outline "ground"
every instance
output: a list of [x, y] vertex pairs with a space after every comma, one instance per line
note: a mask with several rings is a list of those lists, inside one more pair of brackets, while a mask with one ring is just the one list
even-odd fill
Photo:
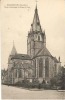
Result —
[[2, 86], [1, 90], [2, 88], [2, 99], [65, 99], [65, 92], [59, 92], [56, 90], [30, 90], [16, 87], [9, 86], [3, 85]]

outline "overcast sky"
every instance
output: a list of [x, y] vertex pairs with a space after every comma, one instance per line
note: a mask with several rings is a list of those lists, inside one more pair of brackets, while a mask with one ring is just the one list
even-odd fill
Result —
[[[31, 24], [33, 20], [34, 12], [36, 4], [35, 0], [2, 0], [1, 5], [1, 12], [2, 16], [1, 18], [2, 22], [1, 27], [1, 38], [3, 39], [1, 39], [2, 57], [1, 59], [2, 63], [2, 68], [6, 68], [8, 67], [7, 62], [8, 64], [8, 58], [11, 52], [13, 45], [13, 41], [14, 39], [16, 49], [18, 53], [27, 53], [27, 39], [28, 31], [30, 30]], [[38, 12], [40, 20], [41, 26], [42, 26], [42, 30], [45, 30], [46, 36], [46, 43], [47, 43], [46, 45], [48, 49], [51, 53], [52, 55], [57, 57], [57, 59], [60, 55], [62, 64], [63, 66], [65, 62], [65, 0], [38, 0], [37, 7], [38, 5]], [[26, 8], [7, 8], [7, 4], [9, 6], [11, 6], [11, 4], [18, 4], [18, 6], [22, 6], [22, 5], [26, 6]], [[29, 8], [27, 8], [28, 5]]]

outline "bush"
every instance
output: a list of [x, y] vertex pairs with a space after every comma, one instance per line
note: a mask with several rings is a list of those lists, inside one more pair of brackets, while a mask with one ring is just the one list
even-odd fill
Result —
[[50, 85], [45, 83], [46, 82], [42, 82], [41, 85], [37, 79], [35, 79], [31, 82], [33, 83], [29, 82], [29, 80], [22, 80], [21, 82], [17, 82], [15, 85], [15, 86], [27, 88], [35, 88], [42, 89], [40, 88], [46, 89], [50, 89]]

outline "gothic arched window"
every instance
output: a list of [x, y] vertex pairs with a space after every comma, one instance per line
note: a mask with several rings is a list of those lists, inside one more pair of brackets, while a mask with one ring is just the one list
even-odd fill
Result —
[[43, 59], [41, 57], [39, 60], [39, 77], [42, 77], [43, 75]]
[[36, 58], [34, 63], [35, 69], [35, 78], [36, 76]]
[[45, 77], [49, 77], [49, 60], [50, 59], [46, 58], [45, 63]]
[[15, 77], [17, 77], [17, 69], [15, 69]]
[[19, 74], [19, 78], [22, 77], [22, 73], [20, 68], [18, 72]]
[[40, 41], [40, 36], [38, 36], [38, 41]]

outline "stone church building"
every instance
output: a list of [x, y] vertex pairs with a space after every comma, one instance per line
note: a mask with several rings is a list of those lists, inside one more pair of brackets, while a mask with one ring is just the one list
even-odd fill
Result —
[[49, 82], [51, 78], [52, 78], [56, 75], [57, 75], [60, 70], [61, 65], [60, 58], [59, 56], [59, 59], [56, 59], [56, 57], [53, 57], [49, 51], [46, 46], [46, 36], [45, 31], [42, 31], [42, 30], [39, 18], [37, 6], [36, 5], [35, 12], [32, 24], [31, 23], [31, 28], [29, 32], [28, 31], [27, 44], [27, 54], [18, 54], [16, 50], [15, 46], [13, 43], [13, 47], [10, 55], [8, 59], [8, 82], [14, 84], [19, 81], [23, 81], [21, 80], [26, 79], [30, 80], [31, 83], [33, 78], [40, 80], [38, 81], [41, 82], [44, 80], [47, 82]]

